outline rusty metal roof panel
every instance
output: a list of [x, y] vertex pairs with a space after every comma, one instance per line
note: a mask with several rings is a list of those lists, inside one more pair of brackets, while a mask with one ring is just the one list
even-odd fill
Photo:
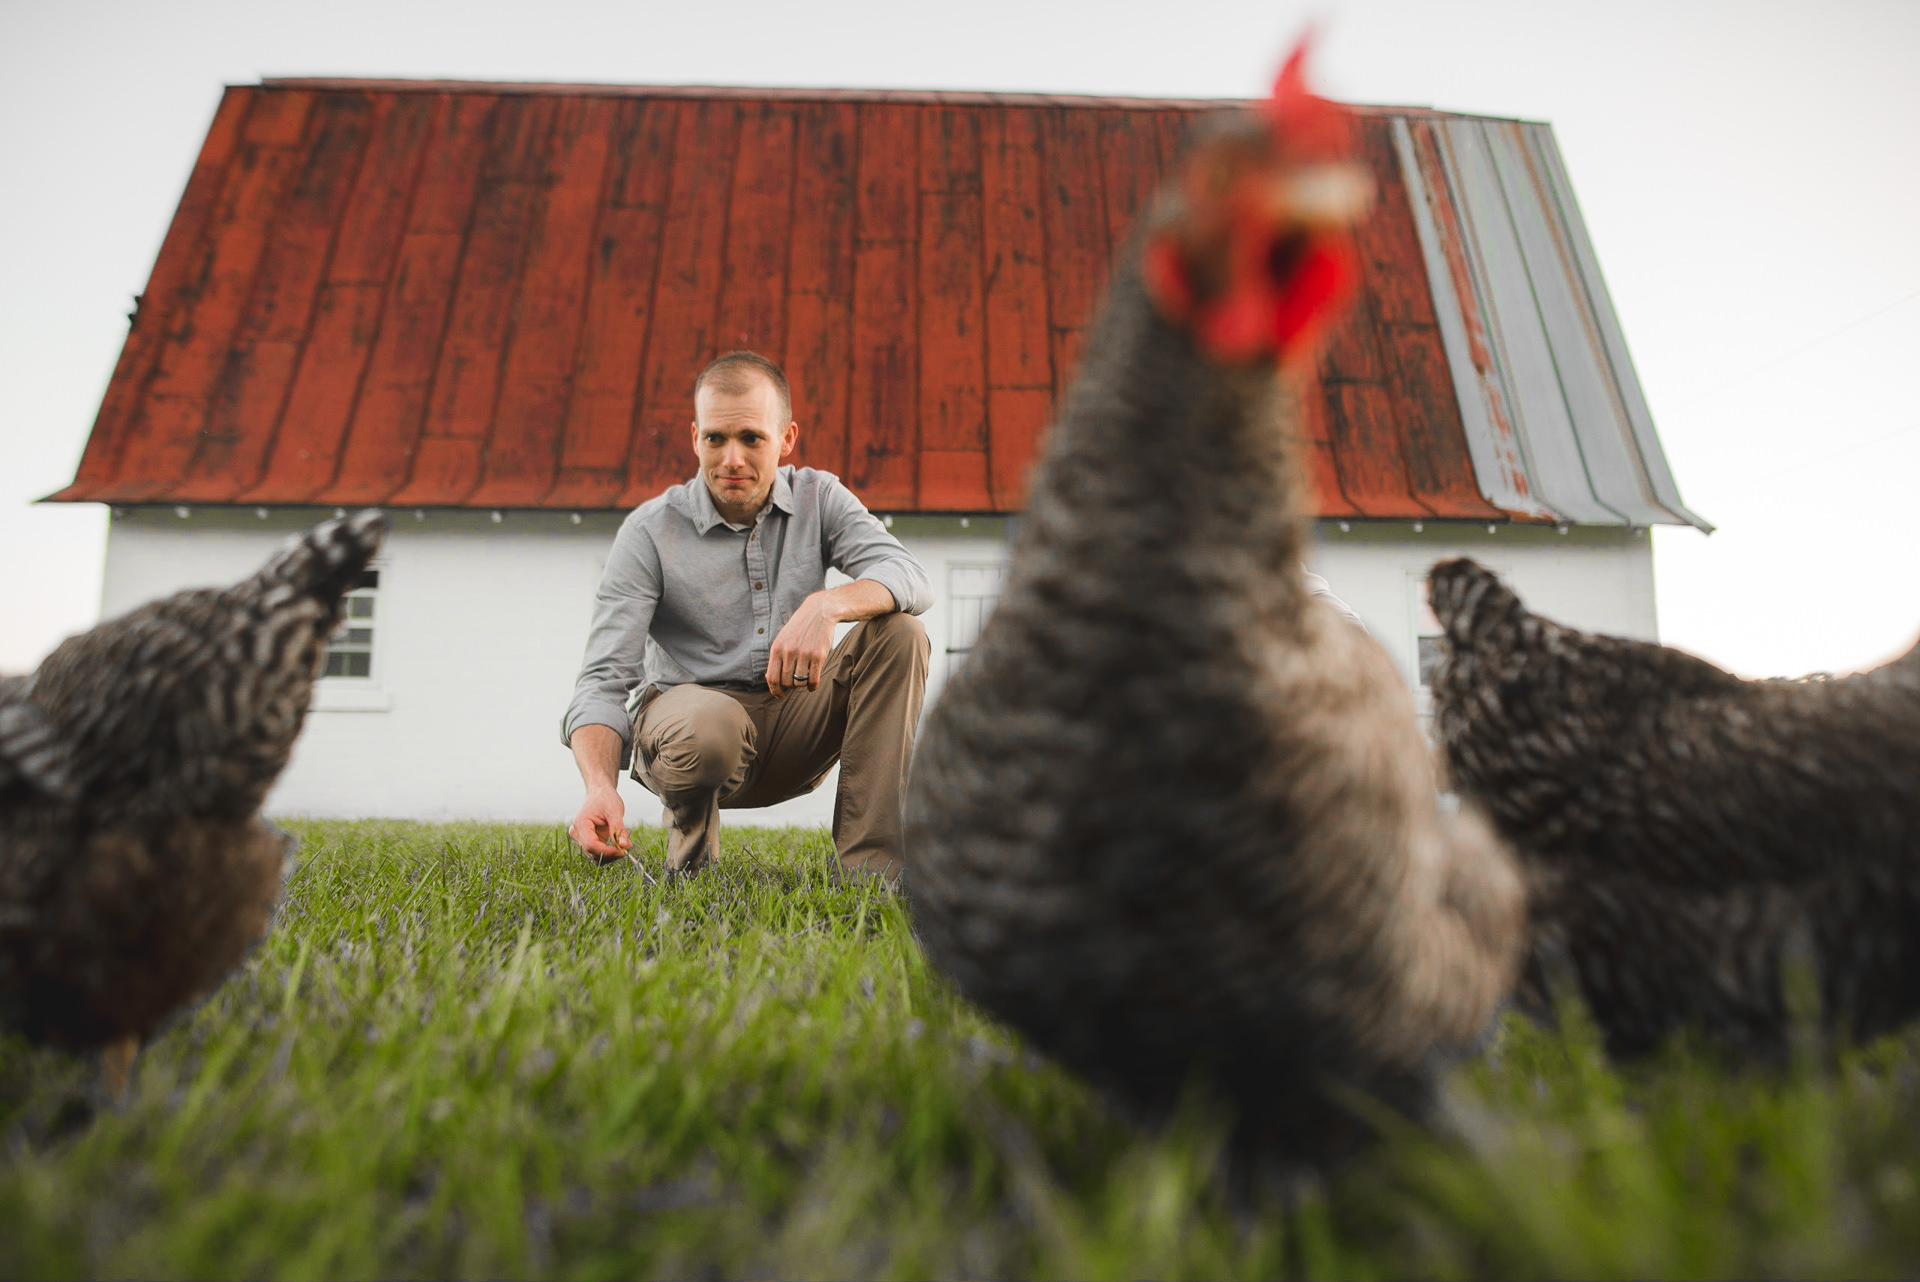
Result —
[[1452, 121], [1438, 128], [1442, 152], [1456, 181], [1468, 258], [1491, 347], [1526, 458], [1534, 493], [1559, 513], [1581, 523], [1622, 524], [1626, 518], [1596, 495], [1583, 459], [1560, 375], [1520, 238], [1522, 233], [1496, 167], [1495, 152], [1477, 121]]
[[[1235, 104], [1049, 96], [304, 80], [229, 89], [182, 201], [66, 501], [578, 508], [632, 506], [687, 475], [691, 377], [717, 351], [751, 346], [785, 363], [794, 382], [801, 462], [837, 472], [877, 510], [1015, 511], [1053, 403], [1070, 378], [1111, 259], [1199, 117]], [[1557, 160], [1518, 122], [1467, 121], [1415, 109], [1354, 108], [1354, 144], [1380, 188], [1378, 212], [1361, 230], [1362, 294], [1304, 389], [1306, 464], [1319, 513], [1360, 518], [1646, 520], [1621, 461], [1641, 457], [1649, 491], [1673, 490], [1578, 221], [1540, 198], [1520, 226], [1503, 209], [1522, 169], [1570, 210]], [[1556, 380], [1583, 315], [1594, 332], [1571, 405]], [[1544, 263], [1561, 282], [1551, 315], [1519, 305]], [[1601, 456], [1613, 507], [1569, 480]]]
[[1225, 107], [1250, 105], [1248, 100], [1117, 97], [1085, 94], [856, 88], [705, 85], [632, 85], [586, 82], [423, 80], [338, 77], [266, 77], [259, 87], [288, 90], [366, 92], [389, 94], [431, 94], [640, 98], [659, 100], [685, 99], [705, 101], [847, 103], [883, 103], [938, 106], [1051, 107], [1157, 112], [1168, 110], [1209, 111]]
[[1393, 121], [1394, 141], [1424, 259], [1424, 265], [1467, 443], [1480, 491], [1499, 507], [1534, 519], [1551, 520], [1560, 517], [1533, 494], [1525, 449], [1508, 406], [1511, 398], [1492, 355], [1492, 345], [1478, 301], [1481, 291], [1474, 281], [1460, 209], [1450, 196], [1437, 137], [1431, 128], [1416, 133], [1407, 119]]
[[1578, 219], [1549, 128], [1541, 124], [1448, 117], [1395, 121], [1403, 169], [1420, 190], [1415, 203], [1434, 296], [1443, 303], [1441, 325], [1481, 488], [1500, 505], [1577, 523], [1610, 525], [1689, 524], [1710, 528], [1680, 503], [1606, 294], [1584, 226]]

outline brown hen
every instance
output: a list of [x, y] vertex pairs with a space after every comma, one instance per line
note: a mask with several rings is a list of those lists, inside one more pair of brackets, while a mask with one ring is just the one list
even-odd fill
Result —
[[1432, 683], [1436, 726], [1454, 785], [1480, 803], [1523, 858], [1528, 875], [1536, 948], [1521, 994], [1527, 1004], [1544, 1008], [1553, 960], [1562, 957], [1615, 1054], [1643, 1053], [1685, 1025], [1740, 1048], [1778, 1053], [1789, 1043], [1794, 966], [1815, 977], [1827, 1023], [1865, 1038], [1920, 1012], [1920, 648], [1872, 672], [1838, 680], [1744, 681], [1696, 657], [1657, 644], [1581, 632], [1533, 615], [1493, 573], [1468, 560], [1453, 560], [1431, 570], [1428, 596], [1446, 634], [1447, 654]]
[[259, 819], [258, 808], [291, 755], [345, 594], [370, 561], [386, 528], [383, 516], [372, 511], [323, 524], [291, 542], [254, 576], [230, 588], [186, 591], [146, 605], [61, 643], [31, 676], [0, 679], [0, 1023], [38, 1042], [104, 1053], [101, 1084], [112, 1097], [123, 1093], [134, 1050], [176, 1010], [207, 995], [266, 933], [289, 865], [292, 840]]
[[1036, 474], [999, 606], [932, 712], [914, 758], [908, 798], [907, 880], [915, 922], [930, 954], [966, 994], [1148, 1117], [1165, 1114], [1189, 1085], [1207, 1080], [1238, 1116], [1237, 1143], [1283, 1159], [1316, 1161], [1340, 1153], [1359, 1133], [1342, 1092], [1361, 1091], [1417, 1114], [1426, 1106], [1435, 1065], [1477, 1043], [1506, 994], [1520, 954], [1521, 886], [1497, 839], [1474, 816], [1442, 816], [1408, 693], [1385, 654], [1361, 631], [1311, 599], [1299, 567], [1307, 542], [1297, 413], [1277, 364], [1298, 361], [1344, 291], [1347, 223], [1358, 214], [1354, 174], [1342, 161], [1340, 115], [1301, 87], [1294, 62], [1264, 112], [1202, 138], [1151, 219], [1144, 244], [1124, 257], [1088, 338], [1086, 358]]

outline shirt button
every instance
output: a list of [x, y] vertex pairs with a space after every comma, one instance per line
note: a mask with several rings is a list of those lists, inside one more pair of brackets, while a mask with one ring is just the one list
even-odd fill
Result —
[[758, 634], [764, 634], [764, 627], [756, 629]]
[[754, 590], [762, 590], [763, 586], [762, 584], [756, 582], [753, 586]]

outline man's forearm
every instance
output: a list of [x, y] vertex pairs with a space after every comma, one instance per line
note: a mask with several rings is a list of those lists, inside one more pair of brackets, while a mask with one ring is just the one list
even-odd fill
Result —
[[577, 726], [568, 741], [588, 792], [604, 788], [618, 790], [617, 776], [623, 745], [621, 736], [610, 727], [595, 722]]
[[616, 777], [623, 743], [619, 732], [601, 723], [586, 723], [575, 728], [568, 741], [586, 786], [586, 796], [569, 829], [569, 834], [594, 860], [603, 863], [631, 854], [631, 842], [624, 820], [624, 804], [619, 795]]
[[822, 603], [833, 622], [862, 621], [895, 612], [898, 607], [891, 591], [879, 582], [869, 579], [858, 579], [831, 589], [825, 589], [817, 595], [824, 599]]

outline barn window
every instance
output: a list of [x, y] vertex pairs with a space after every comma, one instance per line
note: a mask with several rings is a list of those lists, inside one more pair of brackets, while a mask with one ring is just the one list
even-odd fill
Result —
[[1417, 658], [1418, 686], [1425, 688], [1430, 688], [1446, 653], [1443, 635], [1419, 635], [1416, 640], [1418, 649]]
[[1415, 689], [1419, 692], [1428, 691], [1446, 654], [1444, 631], [1428, 602], [1425, 571], [1409, 574], [1409, 584], [1413, 602], [1412, 616], [1413, 626]]
[[329, 639], [323, 675], [329, 677], [368, 678], [372, 676], [372, 657], [377, 593], [379, 585], [379, 570], [370, 569], [362, 572], [344, 599], [343, 619]]
[[949, 566], [947, 670], [949, 675], [956, 670], [972, 647], [986, 619], [991, 613], [1001, 593], [1005, 564], [954, 564]]

